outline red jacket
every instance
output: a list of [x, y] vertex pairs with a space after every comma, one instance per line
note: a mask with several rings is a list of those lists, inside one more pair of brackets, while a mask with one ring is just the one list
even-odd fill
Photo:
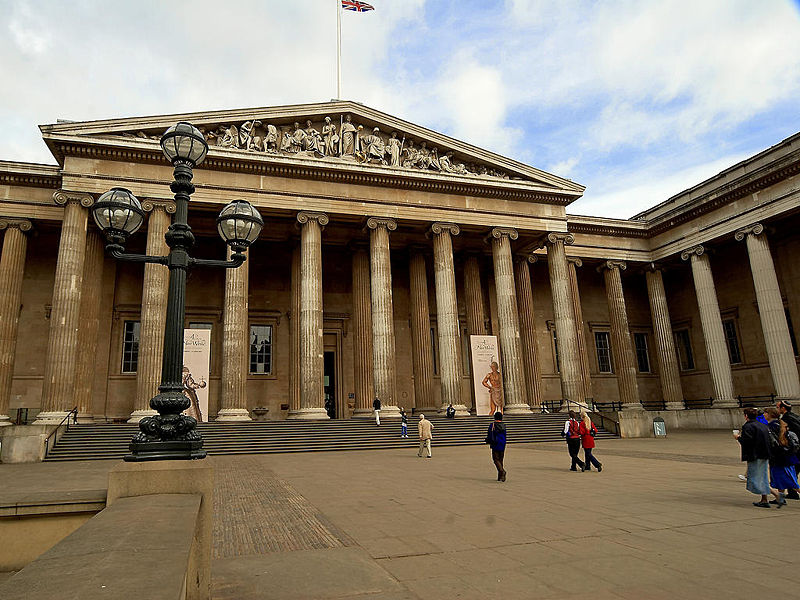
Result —
[[592, 433], [596, 434], [597, 430], [594, 424], [592, 423], [590, 428], [587, 428], [585, 424], [582, 421], [580, 425], [579, 432], [581, 438], [582, 448], [595, 448], [595, 441], [594, 437]]

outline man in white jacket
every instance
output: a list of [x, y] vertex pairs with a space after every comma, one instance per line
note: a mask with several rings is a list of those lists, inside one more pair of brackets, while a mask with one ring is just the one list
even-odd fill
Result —
[[421, 414], [418, 428], [420, 444], [418, 453], [418, 457], [422, 457], [423, 449], [427, 448], [427, 457], [428, 459], [432, 458], [431, 445], [433, 424], [425, 418], [424, 414]]

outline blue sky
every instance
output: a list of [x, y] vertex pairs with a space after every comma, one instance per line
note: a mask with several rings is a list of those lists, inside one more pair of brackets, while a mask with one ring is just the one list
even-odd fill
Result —
[[[585, 196], [568, 208], [571, 213], [627, 218], [800, 130], [800, 9], [788, 0], [539, 1], [535, 0], [372, 0], [375, 12], [343, 15], [344, 96], [587, 185]], [[0, 75], [6, 86], [0, 97], [0, 159], [53, 163], [35, 125], [60, 118], [77, 120], [329, 100], [335, 96], [335, 0], [160, 1], [82, 0], [73, 2], [0, 0]]]

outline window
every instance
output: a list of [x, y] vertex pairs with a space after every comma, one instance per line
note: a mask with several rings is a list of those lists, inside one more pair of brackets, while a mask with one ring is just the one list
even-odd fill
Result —
[[678, 356], [678, 360], [681, 370], [685, 371], [695, 369], [695, 365], [693, 355], [690, 337], [688, 329], [674, 331], [676, 350]]
[[646, 333], [634, 333], [634, 340], [637, 362], [639, 373], [650, 373], [650, 365], [648, 348], [647, 335]]
[[790, 314], [788, 308], [785, 308], [785, 312], [787, 323], [789, 333], [794, 355], [798, 357], [798, 348], [794, 330]]
[[136, 373], [138, 366], [138, 356], [140, 336], [140, 321], [124, 321], [122, 362], [121, 373]]
[[598, 365], [598, 371], [601, 373], [612, 373], [612, 367], [609, 332], [595, 332], [595, 342]]
[[560, 361], [558, 343], [556, 330], [554, 326], [551, 331], [552, 331], [553, 350], [555, 363], [556, 372], [560, 372]]
[[264, 374], [268, 375], [272, 374], [272, 325], [250, 325], [250, 363], [249, 374]]
[[461, 330], [461, 334], [462, 366], [462, 375], [469, 375], [471, 370], [470, 361], [470, 339], [466, 326], [460, 326]]
[[438, 343], [436, 329], [431, 326], [430, 333], [431, 339], [432, 357], [433, 371], [434, 375], [439, 375], [438, 353], [437, 350], [438, 346], [437, 341]]
[[735, 319], [727, 319], [722, 322], [726, 340], [730, 362], [732, 364], [740, 364], [742, 361]]
[[214, 324], [205, 322], [190, 322], [188, 328], [191, 329], [208, 330], [212, 330]]

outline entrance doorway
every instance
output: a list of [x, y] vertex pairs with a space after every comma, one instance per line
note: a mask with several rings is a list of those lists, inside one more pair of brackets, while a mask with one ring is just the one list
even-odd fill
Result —
[[336, 376], [336, 351], [324, 351], [324, 399], [326, 412], [331, 419], [337, 419], [337, 411]]

